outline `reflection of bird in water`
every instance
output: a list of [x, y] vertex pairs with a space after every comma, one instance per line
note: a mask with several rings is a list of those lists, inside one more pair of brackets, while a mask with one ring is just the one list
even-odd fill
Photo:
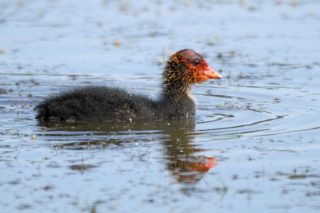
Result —
[[178, 182], [185, 183], [195, 183], [199, 181], [208, 171], [216, 166], [217, 162], [217, 158], [200, 155], [198, 154], [205, 150], [197, 148], [193, 141], [193, 135], [187, 134], [194, 129], [194, 124], [193, 126], [189, 125], [188, 128], [181, 128], [183, 129], [175, 128], [167, 132], [170, 137], [165, 141], [167, 160], [168, 158], [168, 168]]
[[[135, 142], [143, 140], [147, 143], [148, 134], [149, 130], [155, 131], [161, 134], [158, 139], [163, 145], [165, 149], [164, 158], [166, 161], [167, 168], [176, 180], [181, 183], [186, 183], [190, 184], [198, 182], [209, 170], [215, 167], [217, 163], [217, 158], [210, 156], [205, 156], [200, 154], [204, 149], [197, 148], [197, 145], [193, 142], [195, 135], [189, 134], [194, 131], [195, 123], [194, 119], [188, 119], [186, 120], [182, 120], [169, 122], [156, 122], [136, 124], [133, 123], [125, 125], [107, 124], [67, 124], [53, 127], [49, 127], [48, 135], [52, 135], [54, 129], [64, 138], [64, 143], [56, 146], [55, 148], [59, 148], [75, 150], [88, 150], [88, 145], [92, 151], [95, 147], [98, 149], [103, 148], [108, 149], [108, 146], [112, 144], [119, 146], [126, 143]], [[70, 142], [66, 142], [66, 135], [71, 132], [71, 136], [73, 131], [77, 131], [79, 135], [83, 130], [87, 136], [81, 140], [84, 141]], [[115, 137], [118, 132], [122, 137]], [[135, 132], [135, 135], [130, 135], [130, 132]], [[93, 132], [88, 135], [88, 131]], [[152, 137], [152, 141], [156, 138]]]

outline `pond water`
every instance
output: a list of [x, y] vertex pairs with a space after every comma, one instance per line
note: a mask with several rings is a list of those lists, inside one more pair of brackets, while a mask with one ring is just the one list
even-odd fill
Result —
[[[315, 0], [261, 1], [240, 0], [172, 1], [86, 1], [8, 1], [0, 1], [0, 77], [0, 207], [3, 212], [81, 212], [246, 212], [254, 211], [267, 212], [319, 212], [320, 208], [320, 106], [320, 19], [319, 2]], [[165, 123], [153, 126], [142, 124], [131, 126], [100, 125], [94, 126], [43, 127], [37, 124], [33, 108], [47, 96], [79, 86], [96, 85], [108, 85], [119, 86], [155, 98], [160, 90], [161, 74], [166, 58], [175, 50], [191, 48], [205, 55], [210, 65], [221, 72], [223, 79], [216, 81], [209, 81], [193, 87], [193, 93], [197, 100], [197, 115], [194, 123]]]

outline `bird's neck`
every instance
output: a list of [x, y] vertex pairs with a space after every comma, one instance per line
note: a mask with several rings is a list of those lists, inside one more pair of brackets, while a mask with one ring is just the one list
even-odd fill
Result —
[[166, 116], [167, 116], [171, 119], [178, 118], [189, 118], [194, 116], [195, 112], [195, 104], [193, 99], [189, 92], [178, 93], [174, 93], [172, 94], [165, 91], [160, 98], [157, 107], [159, 107], [159, 111], [163, 111]]
[[190, 86], [188, 76], [186, 76], [186, 68], [180, 64], [179, 64], [174, 60], [170, 59], [167, 63], [163, 76], [163, 94], [170, 97], [179, 97], [188, 96], [188, 95], [190, 91]]
[[178, 118], [188, 118], [194, 116], [195, 112], [195, 104], [190, 94], [190, 80], [187, 75], [187, 71], [185, 67], [174, 60], [170, 59], [167, 63], [167, 65], [163, 74], [163, 89], [162, 96], [160, 99], [159, 110], [163, 112], [167, 116], [171, 119]]

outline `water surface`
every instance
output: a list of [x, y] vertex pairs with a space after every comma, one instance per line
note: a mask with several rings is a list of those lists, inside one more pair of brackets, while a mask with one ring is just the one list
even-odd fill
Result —
[[[125, 212], [227, 212], [231, 211], [318, 212], [320, 208], [319, 106], [320, 54], [320, 15], [317, 1], [230, 1], [224, 0], [190, 1], [138, 1], [104, 1], [87, 2], [71, 1], [2, 1], [0, 13], [0, 165], [2, 171], [0, 175], [0, 207], [5, 212], [39, 212], [104, 212], [108, 211]], [[160, 78], [165, 59], [173, 52], [184, 48], [191, 48], [204, 54], [208, 62], [223, 75], [223, 79], [193, 86], [193, 93], [197, 100], [197, 115], [194, 123], [163, 123], [156, 125], [141, 124], [121, 127], [112, 125], [54, 127], [46, 128], [37, 124], [33, 107], [49, 95], [78, 86], [95, 85], [108, 85], [124, 87], [154, 98], [160, 90]]]

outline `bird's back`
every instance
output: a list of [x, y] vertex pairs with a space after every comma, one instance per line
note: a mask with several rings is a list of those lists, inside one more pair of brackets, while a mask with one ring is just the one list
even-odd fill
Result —
[[132, 122], [138, 120], [149, 119], [155, 116], [154, 107], [155, 103], [151, 100], [143, 96], [131, 94], [122, 89], [106, 87], [83, 87], [67, 92], [61, 94], [57, 96], [50, 97], [34, 108], [38, 111], [37, 119], [43, 122], [62, 122], [85, 121], [112, 122]]

